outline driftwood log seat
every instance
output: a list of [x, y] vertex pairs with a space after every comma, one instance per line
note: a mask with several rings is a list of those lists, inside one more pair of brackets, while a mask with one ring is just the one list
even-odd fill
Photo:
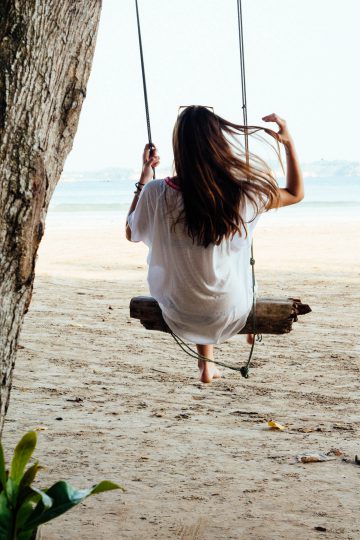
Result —
[[[303, 304], [300, 299], [286, 298], [282, 299], [272, 298], [258, 298], [256, 304], [257, 333], [262, 334], [284, 334], [289, 333], [292, 329], [292, 324], [298, 320], [298, 316], [311, 312], [311, 308], [307, 304]], [[130, 317], [140, 320], [141, 324], [148, 330], [155, 330], [163, 332], [170, 332], [162, 316], [162, 312], [156, 300], [149, 296], [139, 296], [132, 298], [130, 305]], [[242, 334], [252, 333], [253, 327], [253, 322], [252, 313], [250, 313], [245, 326], [239, 333]]]

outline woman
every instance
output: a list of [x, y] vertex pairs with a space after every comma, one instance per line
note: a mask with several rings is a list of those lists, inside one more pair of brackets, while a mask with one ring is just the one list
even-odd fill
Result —
[[[126, 238], [135, 242], [142, 241], [149, 247], [148, 264], [148, 281], [151, 295], [158, 301], [165, 321], [174, 333], [186, 340], [196, 344], [199, 354], [213, 360], [214, 344], [224, 341], [239, 332], [244, 326], [252, 306], [252, 286], [250, 262], [250, 247], [255, 226], [261, 213], [270, 209], [297, 203], [303, 199], [303, 180], [293, 141], [284, 120], [273, 114], [263, 117], [264, 122], [275, 122], [280, 129], [277, 133], [265, 128], [268, 134], [284, 145], [287, 158], [286, 188], [279, 188], [268, 166], [256, 156], [247, 156], [235, 141], [246, 132], [245, 128], [226, 121], [205, 107], [191, 106], [184, 109], [178, 118], [174, 128], [173, 141], [175, 176], [164, 180], [152, 180], [152, 168], [159, 166], [160, 158], [156, 149], [150, 156], [149, 145], [145, 147], [142, 173], [127, 217]], [[200, 380], [205, 384], [222, 375], [213, 362], [199, 360]], [[254, 337], [250, 335], [248, 339], [249, 344]], [[254, 128], [247, 128], [250, 133]]]

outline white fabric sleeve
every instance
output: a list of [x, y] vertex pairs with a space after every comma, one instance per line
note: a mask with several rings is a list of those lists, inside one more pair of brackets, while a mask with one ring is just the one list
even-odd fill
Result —
[[136, 242], [142, 241], [149, 246], [152, 242], [154, 218], [154, 211], [151, 194], [151, 188], [149, 189], [150, 184], [146, 184], [146, 186], [142, 189], [136, 208], [127, 218], [127, 222], [131, 230], [131, 241]]

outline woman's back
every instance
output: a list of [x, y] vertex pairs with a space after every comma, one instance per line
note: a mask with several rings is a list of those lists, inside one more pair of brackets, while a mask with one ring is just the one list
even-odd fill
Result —
[[252, 304], [252, 287], [250, 261], [250, 250], [253, 233], [257, 220], [254, 216], [254, 206], [245, 200], [240, 210], [242, 218], [247, 225], [241, 236], [238, 232], [231, 238], [225, 238], [217, 245], [212, 243], [205, 247], [192, 239], [183, 224], [179, 223], [174, 227], [174, 215], [178, 215], [183, 210], [183, 199], [181, 190], [169, 178], [153, 181], [144, 188], [135, 211], [129, 218], [133, 241], [144, 241], [149, 247], [148, 266], [148, 281], [151, 295], [159, 302], [165, 320], [172, 330], [183, 338], [196, 343], [217, 343], [228, 339], [244, 326]]

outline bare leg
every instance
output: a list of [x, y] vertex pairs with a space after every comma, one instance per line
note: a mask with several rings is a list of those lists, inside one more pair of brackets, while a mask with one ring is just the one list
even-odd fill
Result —
[[[215, 378], [220, 378], [222, 373], [218, 370], [213, 362], [209, 362], [204, 360], [198, 360], [198, 365], [200, 372], [200, 381], [204, 383], [210, 383]], [[207, 358], [212, 359], [214, 358], [214, 345], [196, 345], [198, 353], [199, 354]]]

